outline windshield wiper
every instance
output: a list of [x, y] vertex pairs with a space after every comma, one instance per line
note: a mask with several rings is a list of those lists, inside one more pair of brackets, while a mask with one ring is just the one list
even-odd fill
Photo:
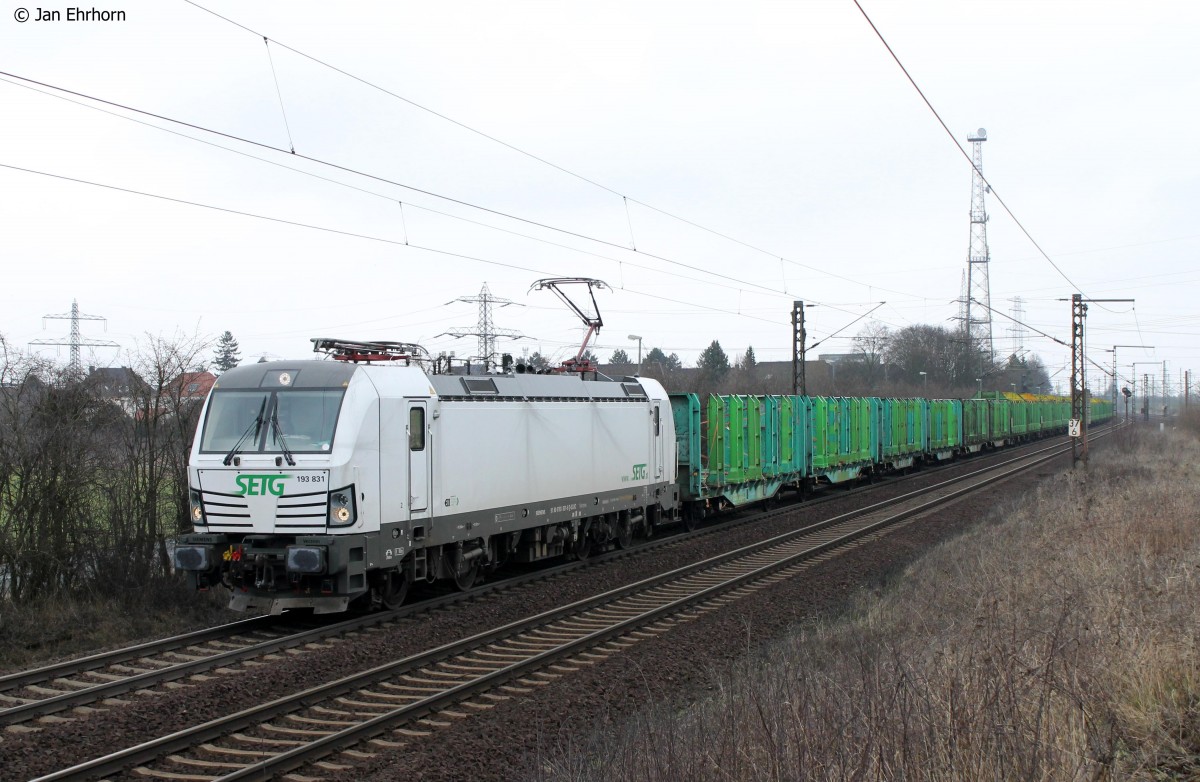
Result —
[[226, 467], [230, 465], [234, 457], [239, 451], [249, 435], [253, 431], [256, 439], [261, 429], [267, 400], [264, 396], [257, 415], [224, 458], [223, 463]]
[[295, 466], [296, 463], [289, 448], [288, 449], [282, 429], [278, 419], [278, 407], [277, 405], [271, 416], [270, 421], [273, 430], [280, 444], [280, 449], [284, 456], [289, 466]]

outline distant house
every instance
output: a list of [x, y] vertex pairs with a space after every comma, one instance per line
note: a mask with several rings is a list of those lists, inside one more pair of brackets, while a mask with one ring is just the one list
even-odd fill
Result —
[[178, 393], [180, 401], [199, 400], [204, 400], [217, 380], [217, 376], [208, 370], [199, 372], [183, 372], [168, 385], [168, 392], [173, 396]]
[[105, 368], [89, 367], [86, 381], [95, 391], [100, 398], [118, 405], [126, 414], [133, 415], [138, 406], [138, 399], [146, 394], [149, 385], [130, 367], [113, 367]]

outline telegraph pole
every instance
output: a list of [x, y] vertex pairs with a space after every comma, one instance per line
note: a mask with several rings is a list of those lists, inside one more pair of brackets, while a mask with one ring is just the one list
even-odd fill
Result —
[[[1113, 420], [1115, 424], [1116, 418], [1118, 392], [1117, 387], [1119, 378], [1117, 354], [1118, 348], [1128, 348], [1155, 349], [1155, 346], [1137, 345], [1114, 345], [1111, 352], [1113, 353]], [[1126, 420], [1128, 423], [1128, 409], [1129, 403], [1128, 394], [1126, 394]], [[1134, 386], [1136, 390], [1136, 375], [1133, 381]]]
[[1164, 421], [1166, 419], [1168, 408], [1168, 382], [1167, 363], [1164, 359], [1162, 363], [1163, 391]]
[[[1081, 294], [1072, 294], [1072, 314], [1071, 391], [1071, 425], [1073, 465], [1080, 459], [1080, 449], [1085, 463], [1087, 458], [1086, 437], [1086, 424], [1084, 390], [1086, 386], [1084, 360], [1084, 321], [1086, 317], [1087, 306], [1083, 301]], [[1082, 447], [1077, 451], [1077, 440], [1081, 441]]]
[[[1086, 467], [1088, 460], [1087, 427], [1088, 406], [1086, 382], [1084, 326], [1087, 312], [1087, 302], [1108, 303], [1132, 303], [1134, 299], [1084, 299], [1082, 294], [1075, 293], [1070, 299], [1072, 306], [1072, 344], [1071, 399], [1072, 411], [1069, 432], [1072, 438], [1073, 464], [1082, 459]], [[1078, 450], [1076, 440], [1079, 442]]]
[[796, 300], [793, 305], [792, 316], [793, 338], [793, 395], [807, 395], [805, 365], [805, 351], [806, 335], [804, 319], [804, 301]]

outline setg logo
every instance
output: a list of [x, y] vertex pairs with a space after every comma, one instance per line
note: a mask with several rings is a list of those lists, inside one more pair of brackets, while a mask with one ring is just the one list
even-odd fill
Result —
[[646, 478], [646, 464], [636, 464], [632, 466], [632, 480], [642, 480]]
[[284, 475], [238, 475], [235, 480], [241, 496], [260, 496], [268, 494], [278, 497], [283, 496], [284, 488], [284, 480], [292, 476]]

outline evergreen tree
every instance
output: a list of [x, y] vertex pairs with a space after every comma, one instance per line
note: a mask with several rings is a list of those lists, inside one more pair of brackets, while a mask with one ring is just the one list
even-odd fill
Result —
[[237, 366], [241, 361], [239, 344], [228, 329], [218, 338], [214, 353], [214, 368], [218, 374]]
[[615, 365], [630, 365], [633, 363], [627, 353], [622, 349], [618, 349], [613, 352], [609, 363]]
[[719, 380], [730, 370], [730, 364], [727, 356], [716, 339], [700, 355], [697, 361], [697, 366], [708, 379]]
[[673, 353], [668, 356], [660, 348], [656, 347], [650, 350], [645, 356], [643, 362], [643, 368], [657, 368], [664, 373], [674, 371], [681, 368], [682, 364], [677, 354]]
[[738, 368], [744, 371], [752, 371], [757, 367], [757, 362], [752, 345], [748, 347], [739, 364]]

